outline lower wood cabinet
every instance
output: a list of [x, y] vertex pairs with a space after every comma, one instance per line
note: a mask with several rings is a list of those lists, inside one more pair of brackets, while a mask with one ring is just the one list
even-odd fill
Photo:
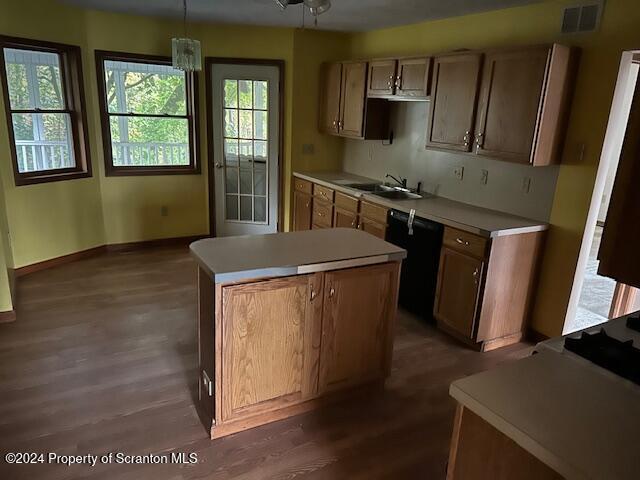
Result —
[[292, 227], [294, 231], [328, 228], [357, 228], [385, 240], [387, 225], [386, 220], [388, 211], [386, 207], [339, 192], [327, 187], [294, 177], [293, 182], [294, 186], [293, 223]]
[[534, 290], [544, 232], [539, 232], [502, 236], [488, 239], [445, 226], [439, 265], [434, 314], [439, 327], [460, 339], [484, 351], [521, 341], [528, 318], [532, 294]]
[[[213, 325], [212, 310], [201, 306], [199, 335], [200, 369], [215, 379], [215, 395], [207, 394], [200, 385], [200, 403], [212, 422], [212, 439], [311, 409], [318, 405], [310, 401], [324, 394], [364, 384], [373, 384], [383, 380], [390, 370], [400, 262], [389, 262], [375, 265], [234, 284], [214, 285], [206, 273], [200, 268], [199, 291], [205, 306], [215, 304], [215, 329], [206, 330], [212, 335], [203, 337], [203, 325]], [[205, 366], [201, 360], [211, 358]]]
[[319, 391], [327, 391], [345, 387], [382, 377], [389, 366], [391, 343], [390, 324], [388, 320], [395, 310], [396, 298], [389, 293], [394, 291], [395, 271], [392, 264], [385, 264], [378, 266], [334, 271], [325, 275], [324, 303], [322, 327], [322, 342], [320, 360]]

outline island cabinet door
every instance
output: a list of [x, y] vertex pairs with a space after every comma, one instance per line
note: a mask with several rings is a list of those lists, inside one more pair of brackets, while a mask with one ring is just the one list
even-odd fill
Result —
[[322, 303], [322, 274], [295, 276], [225, 287], [222, 294], [223, 312], [222, 326], [223, 332], [222, 361], [222, 421], [254, 414], [263, 413], [305, 400], [316, 395], [318, 388], [318, 359], [320, 346]]
[[347, 387], [384, 377], [387, 372], [391, 356], [390, 350], [393, 333], [392, 329], [396, 311], [398, 263], [387, 264], [334, 271], [325, 274], [323, 319], [322, 324], [322, 342], [320, 360], [319, 392], [323, 392]]

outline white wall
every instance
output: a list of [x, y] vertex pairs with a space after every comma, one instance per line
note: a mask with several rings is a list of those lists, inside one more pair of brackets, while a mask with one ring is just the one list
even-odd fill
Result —
[[[392, 114], [391, 123], [394, 134], [393, 144], [385, 146], [379, 141], [346, 140], [343, 155], [343, 169], [347, 172], [382, 180], [387, 173], [408, 178], [409, 187], [415, 187], [418, 181], [423, 181], [423, 190], [454, 200], [543, 221], [549, 220], [559, 167], [530, 167], [485, 158], [473, 155], [442, 152], [425, 149], [428, 102], [397, 102], [392, 104]], [[457, 166], [464, 166], [463, 181], [456, 180], [452, 170]], [[525, 177], [531, 177], [529, 194], [523, 193], [522, 182]], [[482, 185], [480, 181], [483, 168], [488, 171], [488, 184]]]

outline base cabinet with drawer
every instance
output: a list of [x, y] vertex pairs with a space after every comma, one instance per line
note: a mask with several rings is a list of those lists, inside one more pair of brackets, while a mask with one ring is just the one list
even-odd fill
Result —
[[434, 314], [439, 327], [463, 341], [485, 351], [521, 341], [528, 318], [532, 293], [534, 289], [540, 253], [545, 232], [538, 232], [501, 236], [491, 239], [478, 236], [449, 227], [445, 227], [439, 265]]
[[357, 228], [382, 239], [386, 236], [388, 209], [366, 200], [360, 200], [355, 197], [339, 192], [327, 187], [294, 177], [294, 198], [293, 231], [313, 229], [332, 228]]

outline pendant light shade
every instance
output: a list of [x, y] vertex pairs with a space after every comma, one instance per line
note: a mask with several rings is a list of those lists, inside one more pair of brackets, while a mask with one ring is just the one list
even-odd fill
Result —
[[172, 64], [174, 68], [182, 70], [186, 72], [200, 71], [202, 69], [201, 50], [201, 46], [200, 41], [193, 39], [187, 37], [187, 0], [183, 0], [184, 38], [172, 38]]
[[198, 71], [202, 70], [201, 51], [201, 46], [200, 41], [188, 38], [172, 38], [172, 63], [173, 67], [187, 72]]

